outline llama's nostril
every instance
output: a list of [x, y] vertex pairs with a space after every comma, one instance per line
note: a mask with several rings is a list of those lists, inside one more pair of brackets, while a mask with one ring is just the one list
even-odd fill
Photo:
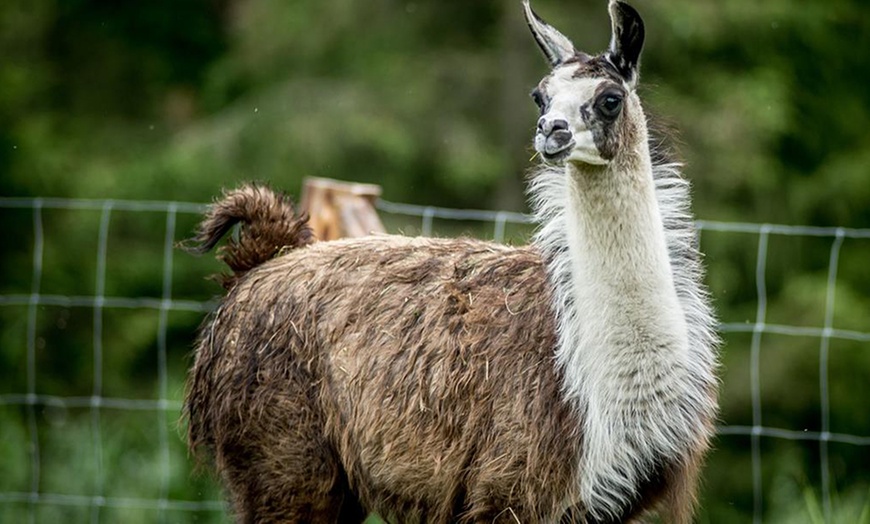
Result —
[[569, 127], [567, 121], [563, 119], [549, 119], [545, 117], [541, 117], [537, 123], [537, 132], [544, 136], [548, 137], [557, 131], [563, 130], [568, 130]]
[[559, 119], [552, 122], [552, 127], [550, 131], [551, 133], [556, 131], [559, 130], [567, 130], [568, 128], [568, 124], [566, 120]]

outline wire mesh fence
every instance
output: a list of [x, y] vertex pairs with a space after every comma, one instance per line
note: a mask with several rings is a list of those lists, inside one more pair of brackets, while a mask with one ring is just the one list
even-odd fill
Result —
[[[78, 508], [75, 514], [94, 522], [108, 522], [135, 509], [145, 511], [144, 521], [223, 520], [226, 507], [213, 483], [201, 484], [198, 491], [188, 489], [190, 471], [176, 422], [180, 415], [183, 376], [196, 322], [215, 305], [207, 285], [190, 285], [217, 267], [204, 260], [180, 271], [176, 243], [191, 232], [179, 223], [193, 224], [206, 207], [201, 203], [59, 199], [0, 198], [0, 211], [16, 215], [19, 242], [11, 263], [29, 260], [29, 277], [7, 282], [0, 289], [0, 308], [4, 324], [21, 326], [21, 336], [10, 336], [3, 340], [9, 370], [0, 397], [0, 426], [20, 423], [21, 435], [0, 454], [0, 463], [11, 469], [18, 463], [20, 471], [0, 483], [0, 515], [24, 516], [27, 522], [52, 522], [42, 507]], [[828, 228], [706, 221], [697, 222], [702, 248], [714, 262], [732, 255], [739, 261], [731, 270], [744, 276], [711, 274], [711, 287], [717, 302], [735, 302], [734, 317], [724, 318], [719, 328], [727, 340], [726, 351], [746, 362], [739, 370], [726, 369], [723, 378], [723, 423], [718, 429], [720, 440], [747, 439], [751, 500], [746, 511], [758, 523], [765, 516], [765, 495], [771, 479], [765, 477], [766, 440], [808, 443], [815, 466], [822, 515], [831, 523], [838, 489], [831, 467], [840, 468], [840, 445], [862, 448], [870, 445], [870, 430], [860, 424], [842, 424], [843, 414], [831, 415], [841, 397], [831, 363], [839, 351], [870, 351], [870, 327], [863, 321], [837, 316], [838, 269], [848, 248], [848, 264], [861, 264], [870, 249], [870, 229]], [[426, 235], [455, 233], [457, 222], [464, 232], [502, 241], [527, 240], [531, 229], [529, 216], [513, 212], [439, 208], [378, 201], [378, 207], [390, 229]], [[814, 346], [818, 353], [813, 387], [819, 403], [811, 411], [816, 418], [791, 427], [776, 424], [783, 420], [763, 389], [773, 369], [766, 356], [800, 339], [800, 348]], [[76, 338], [91, 379], [66, 390], [63, 382], [40, 381], [45, 374], [64, 376], [46, 343], [45, 319], [53, 316], [56, 311], [84, 310], [90, 313], [89, 339]], [[125, 329], [106, 330], [107, 317], [126, 310], [156, 314], [145, 357], [139, 357], [153, 373], [143, 383], [141, 396], [124, 388], [124, 370], [114, 369]], [[119, 490], [114, 464], [130, 450], [115, 451], [116, 413], [134, 414], [145, 445], [152, 482], [145, 491]], [[788, 266], [805, 257], [813, 260], [815, 272], [823, 272], [823, 295], [812, 312], [792, 323], [771, 305], [772, 286], [777, 297], [788, 282]], [[82, 472], [55, 465], [51, 418], [75, 412], [87, 424]], [[89, 213], [97, 242], [74, 253], [59, 253], [46, 226], [46, 215], [57, 211], [63, 215], [51, 218], [54, 225]], [[141, 295], [118, 295], [112, 268], [134, 266], [140, 252], [150, 252], [160, 267], [143, 270]], [[92, 261], [85, 265], [93, 274], [72, 274], [67, 291], [50, 289], [45, 280], [54, 268], [75, 257]], [[147, 221], [153, 230], [142, 240], [125, 225], [132, 213], [133, 221]], [[786, 274], [771, 283], [771, 259], [786, 268]], [[745, 283], [737, 289], [717, 284], [734, 280]], [[730, 407], [730, 399], [743, 396], [749, 400]], [[187, 315], [178, 323], [173, 315]]]

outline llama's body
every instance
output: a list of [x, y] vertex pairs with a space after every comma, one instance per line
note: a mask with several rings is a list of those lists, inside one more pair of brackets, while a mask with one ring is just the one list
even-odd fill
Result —
[[[461, 512], [471, 521], [491, 521], [501, 512], [518, 514], [523, 522], [540, 521], [558, 514], [574, 489], [580, 438], [577, 413], [559, 398], [563, 380], [553, 362], [555, 339], [549, 289], [540, 256], [532, 249], [516, 249], [470, 240], [411, 239], [388, 236], [317, 244], [285, 255], [256, 269], [234, 287], [204, 333], [198, 356], [209, 374], [192, 394], [209, 402], [190, 413], [193, 433], [214, 436], [218, 464], [248, 472], [230, 486], [251, 485], [255, 493], [311, 482], [346, 481], [366, 508], [407, 523], [420, 516], [435, 522], [450, 522]], [[242, 494], [237, 493], [237, 508], [256, 506]], [[299, 460], [299, 450], [320, 455]], [[275, 434], [276, 440], [264, 443], [261, 435]], [[293, 434], [274, 425], [295, 425]]]
[[[202, 334], [190, 397], [204, 402], [188, 404], [193, 444], [213, 447], [219, 467], [228, 478], [237, 510], [255, 510], [297, 497], [338, 490], [325, 498], [336, 511], [342, 499], [406, 523], [414, 520], [486, 522], [496, 521], [551, 522], [579, 501], [578, 477], [582, 430], [577, 410], [564, 398], [565, 378], [553, 358], [558, 339], [552, 309], [552, 293], [540, 252], [533, 248], [514, 248], [472, 240], [440, 240], [383, 236], [317, 244], [290, 252], [251, 271], [233, 287]], [[631, 488], [647, 492], [618, 511], [618, 521], [663, 493], [666, 475], [673, 476], [678, 463], [662, 461], [649, 478], [639, 479]], [[303, 507], [290, 514], [299, 521], [317, 520], [321, 514]]]
[[[714, 321], [702, 285], [686, 187], [674, 165], [652, 163], [643, 111], [633, 90], [644, 29], [634, 10], [618, 2], [611, 4], [615, 36], [608, 54], [596, 59], [575, 51], [567, 39], [526, 10], [533, 33], [556, 68], [535, 94], [542, 109], [535, 146], [549, 163], [533, 176], [530, 192], [540, 227], [533, 246], [515, 248], [474, 240], [417, 239], [389, 236], [310, 244], [307, 230], [272, 193], [252, 187], [237, 191], [215, 206], [201, 229], [200, 241], [210, 248], [235, 220], [249, 224], [227, 257], [235, 272], [225, 283], [228, 293], [201, 333], [186, 402], [191, 447], [211, 449], [242, 522], [359, 522], [369, 510], [396, 522], [624, 522], [659, 507], [669, 523], [691, 521], [698, 470], [712, 433], [716, 405]], [[297, 247], [260, 265], [285, 245]]]

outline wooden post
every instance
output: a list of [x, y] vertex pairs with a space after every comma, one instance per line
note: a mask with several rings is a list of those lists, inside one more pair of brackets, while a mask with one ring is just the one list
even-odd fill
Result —
[[378, 185], [354, 183], [322, 178], [309, 177], [304, 180], [301, 202], [302, 211], [308, 213], [310, 225], [318, 240], [325, 241], [346, 237], [359, 237], [377, 233], [386, 233], [374, 205], [382, 190]]

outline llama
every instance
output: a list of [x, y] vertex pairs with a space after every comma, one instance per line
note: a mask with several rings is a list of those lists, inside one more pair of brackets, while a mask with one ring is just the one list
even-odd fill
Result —
[[371, 510], [391, 522], [629, 522], [657, 512], [667, 523], [691, 522], [699, 471], [713, 433], [717, 402], [715, 321], [702, 280], [685, 180], [655, 148], [635, 89], [645, 28], [637, 11], [619, 0], [610, 0], [612, 36], [608, 50], [597, 56], [585, 54], [523, 3], [530, 30], [553, 68], [531, 95], [541, 110], [534, 143], [544, 162], [531, 174], [529, 191], [538, 227], [531, 246], [513, 247], [471, 239], [412, 238], [384, 235], [317, 243], [286, 197], [250, 184], [228, 193], [211, 207], [195, 238], [200, 252], [209, 251], [236, 222], [242, 224], [239, 236], [218, 251], [233, 271], [221, 279], [228, 293], [201, 329], [184, 405], [191, 450], [211, 455], [229, 493], [238, 522], [361, 522]]

